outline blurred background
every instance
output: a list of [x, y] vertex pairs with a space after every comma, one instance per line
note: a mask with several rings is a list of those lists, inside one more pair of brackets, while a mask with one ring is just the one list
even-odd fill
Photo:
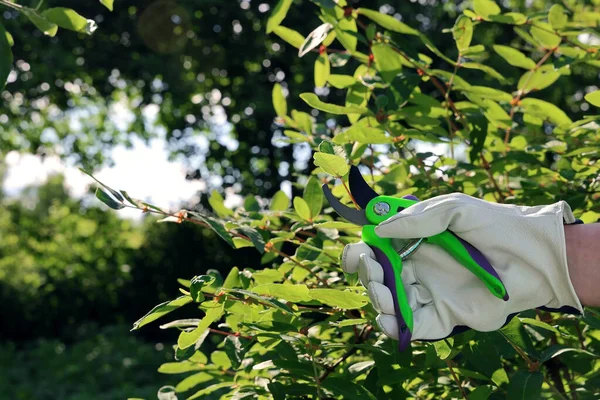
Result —
[[[225, 273], [233, 266], [259, 266], [260, 254], [248, 248], [232, 252], [212, 232], [189, 225], [156, 224], [156, 217], [128, 211], [110, 211], [94, 198], [92, 180], [77, 168], [84, 167], [111, 186], [172, 211], [208, 207], [207, 194], [216, 188], [230, 206], [273, 195], [279, 189], [298, 195], [293, 176], [309, 172], [310, 148], [284, 143], [274, 120], [270, 91], [277, 81], [290, 93], [289, 107], [306, 110], [297, 94], [314, 90], [312, 54], [299, 59], [296, 49], [264, 31], [274, 1], [248, 0], [116, 0], [112, 14], [97, 1], [47, 0], [44, 6], [72, 8], [100, 25], [92, 37], [62, 30], [53, 38], [46, 37], [17, 12], [0, 4], [0, 21], [13, 36], [15, 61], [6, 89], [0, 94], [0, 375], [0, 397], [15, 399], [113, 399], [131, 397], [155, 398], [158, 387], [171, 383], [168, 375], [157, 374], [158, 365], [172, 358], [172, 348], [161, 343], [175, 343], [177, 333], [153, 326], [129, 333], [132, 323], [157, 304], [177, 295], [177, 278], [189, 278], [214, 268]], [[439, 49], [455, 46], [451, 34], [438, 34], [453, 25], [457, 16], [470, 2], [438, 0], [414, 0], [401, 2], [356, 0], [348, 3], [388, 13], [427, 33], [435, 34]], [[587, 111], [582, 89], [598, 83], [594, 74], [569, 78], [547, 94], [547, 100], [573, 113], [574, 119]], [[317, 26], [306, 26], [306, 20], [318, 24], [317, 9], [309, 0], [296, 0], [284, 24], [306, 35]], [[507, 0], [502, 4], [516, 11], [528, 8], [547, 10], [549, 0]], [[481, 43], [502, 43], [503, 31], [513, 27], [494, 24], [482, 34]], [[342, 102], [342, 91], [331, 90], [330, 102]], [[476, 85], [482, 74], [476, 74], [467, 80]], [[39, 1], [22, 0], [18, 3], [35, 6]], [[494, 58], [489, 65], [504, 62]]]

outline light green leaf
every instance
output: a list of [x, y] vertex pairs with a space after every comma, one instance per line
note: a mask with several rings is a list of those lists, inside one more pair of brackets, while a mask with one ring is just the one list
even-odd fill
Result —
[[471, 86], [462, 90], [462, 91], [469, 93], [472, 93], [485, 99], [490, 99], [496, 101], [500, 101], [508, 103], [514, 98], [510, 94], [497, 89], [495, 89], [485, 86]]
[[565, 125], [569, 125], [573, 122], [563, 110], [553, 104], [543, 100], [534, 98], [526, 98], [520, 101], [520, 106], [527, 112], [544, 120], [547, 120], [558, 126]]
[[210, 205], [215, 212], [221, 216], [230, 216], [235, 213], [224, 205], [224, 199], [220, 193], [216, 190], [213, 190], [208, 200]]
[[543, 380], [543, 375], [539, 372], [517, 371], [513, 376], [512, 374], [507, 390], [507, 398], [510, 399], [521, 400], [536, 399], [540, 398]]
[[272, 93], [272, 100], [275, 111], [278, 116], [283, 117], [287, 116], [287, 103], [284, 95], [282, 86], [278, 82], [273, 86]]
[[505, 77], [491, 67], [490, 66], [479, 63], [471, 62], [465, 62], [461, 64], [463, 68], [472, 69], [474, 69], [482, 71], [489, 75], [491, 77], [496, 79], [500, 81], [504, 81]]
[[9, 39], [9, 35], [2, 24], [0, 24], [0, 93], [4, 88], [8, 77], [12, 69], [13, 57], [11, 46]]
[[308, 181], [304, 189], [303, 196], [304, 199], [309, 206], [311, 215], [313, 219], [320, 215], [322, 208], [324, 195], [320, 183], [316, 177], [311, 176]]
[[284, 20], [293, 1], [291, 0], [279, 0], [273, 9], [272, 13], [268, 19], [266, 29], [266, 33], [271, 33], [276, 27], [280, 25], [283, 20]]
[[51, 37], [55, 36], [58, 30], [58, 25], [48, 20], [44, 17], [38, 14], [35, 10], [27, 8], [23, 8], [22, 12], [38, 29], [46, 35]]
[[568, 21], [568, 17], [565, 13], [564, 7], [559, 4], [554, 4], [550, 9], [548, 15], [548, 20], [551, 26], [555, 30], [559, 30], [565, 27]]
[[493, 47], [496, 52], [506, 61], [511, 65], [529, 70], [536, 68], [536, 63], [534, 61], [518, 50], [512, 47], [500, 45], [494, 45]]
[[273, 29], [273, 32], [283, 40], [296, 48], [300, 49], [304, 41], [304, 37], [298, 32], [289, 28], [280, 25]]
[[288, 209], [289, 205], [289, 201], [290, 201], [287, 195], [282, 190], [278, 190], [280, 191], [276, 192], [272, 199], [271, 203], [270, 208], [273, 211], [284, 211]]
[[377, 11], [365, 8], [358, 8], [356, 12], [360, 15], [363, 15], [384, 28], [394, 32], [413, 35], [419, 35], [419, 32], [404, 23], [389, 15], [384, 14]]
[[114, 0], [100, 0], [100, 3], [105, 6], [105, 7], [111, 11], [113, 11], [113, 6]]
[[501, 10], [494, 0], [473, 0], [473, 8], [476, 14], [486, 19], [491, 16], [500, 14]]
[[223, 283], [222, 288], [227, 289], [231, 289], [239, 285], [240, 281], [239, 280], [239, 268], [237, 267], [233, 267], [229, 272]]
[[498, 331], [501, 334], [510, 342], [524, 350], [526, 352], [532, 355], [537, 356], [537, 351], [533, 345], [531, 339], [518, 318], [513, 318], [509, 323]]
[[438, 356], [441, 360], [444, 360], [448, 358], [451, 354], [454, 341], [453, 338], [448, 338], [446, 339], [440, 340], [433, 343], [436, 352]]
[[198, 385], [209, 381], [214, 379], [213, 376], [205, 372], [200, 372], [187, 377], [178, 383], [175, 388], [177, 392], [181, 393], [191, 389]]
[[313, 122], [312, 118], [310, 114], [304, 112], [300, 112], [296, 110], [292, 110], [291, 114], [293, 119], [298, 126], [299, 130], [303, 132], [308, 135], [312, 135], [313, 129]]
[[316, 152], [313, 157], [314, 157], [314, 164], [320, 167], [327, 173], [333, 176], [337, 177], [341, 177], [345, 176], [348, 172], [350, 168], [345, 159], [337, 155], [329, 154], [320, 152]]
[[310, 301], [312, 298], [306, 285], [300, 285], [282, 284], [273, 283], [256, 286], [250, 290], [258, 294], [287, 300], [293, 302], [299, 302]]
[[330, 72], [330, 68], [329, 59], [327, 53], [323, 51], [317, 58], [315, 62], [314, 69], [314, 82], [316, 87], [324, 87], [327, 82]]
[[351, 17], [346, 17], [339, 20], [338, 24], [334, 27], [337, 39], [343, 46], [347, 50], [352, 53], [352, 52], [356, 51], [357, 41], [357, 29], [356, 20]]
[[521, 323], [538, 327], [549, 331], [554, 332], [560, 335], [561, 333], [558, 329], [544, 322], [531, 318], [519, 318], [521, 322]]
[[176, 309], [177, 309], [186, 304], [192, 302], [192, 298], [189, 296], [182, 296], [174, 300], [164, 302], [156, 306], [145, 315], [134, 323], [132, 330], [136, 330], [147, 324], [156, 320]]
[[526, 92], [533, 91], [538, 91], [548, 87], [552, 85], [561, 76], [559, 72], [555, 71], [543, 71], [539, 70], [533, 71], [528, 71], [520, 78], [517, 86], [519, 90]]
[[401, 72], [402, 68], [402, 63], [400, 59], [401, 56], [388, 45], [383, 43], [376, 43], [372, 45], [371, 50], [374, 57], [375, 65], [377, 70], [385, 81], [389, 83], [393, 81], [397, 74]]
[[596, 90], [596, 91], [589, 93], [585, 95], [585, 100], [591, 104], [597, 107], [600, 107], [600, 90]]
[[462, 53], [469, 48], [472, 39], [473, 33], [473, 26], [472, 22], [470, 18], [464, 15], [460, 15], [457, 20], [452, 30], [453, 37], [456, 43], [457, 49]]
[[330, 74], [328, 78], [328, 82], [333, 86], [339, 89], [347, 88], [348, 87], [352, 85], [356, 82], [355, 78], [349, 75]]
[[356, 309], [361, 308], [368, 303], [368, 298], [360, 294], [354, 292], [332, 289], [310, 289], [310, 295], [313, 299], [330, 306], [345, 309]]
[[333, 143], [338, 144], [350, 143], [357, 142], [365, 144], [387, 144], [392, 143], [392, 137], [386, 136], [383, 130], [376, 128], [353, 125], [352, 127], [337, 135], [333, 139]]
[[308, 105], [316, 109], [327, 112], [333, 114], [337, 114], [341, 115], [346, 114], [365, 114], [370, 111], [366, 108], [355, 106], [341, 106], [329, 103], [325, 103], [320, 100], [316, 94], [312, 93], [302, 93], [300, 96]]
[[170, 362], [162, 364], [159, 368], [158, 372], [166, 374], [179, 374], [187, 372], [201, 370], [205, 368], [203, 365], [186, 360], [181, 362]]
[[206, 314], [199, 323], [197, 328], [189, 332], [181, 332], [178, 340], [177, 344], [180, 349], [184, 349], [189, 347], [195, 344], [197, 340], [201, 337], [210, 326], [211, 324], [220, 319], [223, 314], [224, 310], [223, 304], [219, 304], [207, 310]]
[[303, 219], [307, 221], [312, 221], [312, 218], [310, 209], [307, 203], [303, 198], [299, 197], [295, 197], [293, 201], [294, 209], [297, 214]]
[[95, 21], [87, 19], [80, 15], [76, 11], [66, 8], [58, 7], [56, 8], [51, 8], [46, 10], [42, 13], [42, 17], [61, 28], [91, 35], [97, 28]]
[[534, 39], [546, 49], [550, 50], [556, 48], [560, 44], [561, 40], [560, 36], [552, 33], [553, 30], [549, 23], [541, 22], [541, 21], [537, 21], [533, 23], [530, 32]]
[[231, 382], [221, 382], [209, 386], [197, 392], [193, 395], [187, 398], [187, 400], [192, 400], [198, 398], [204, 397], [220, 389], [229, 387], [229, 388], [234, 384]]

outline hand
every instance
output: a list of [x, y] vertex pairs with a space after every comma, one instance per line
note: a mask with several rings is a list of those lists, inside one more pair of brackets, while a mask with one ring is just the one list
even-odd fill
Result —
[[[480, 250], [495, 268], [506, 287], [510, 298], [506, 302], [492, 295], [481, 281], [441, 248], [425, 243], [411, 256], [403, 261], [402, 280], [414, 317], [412, 340], [437, 340], [450, 336], [456, 328], [466, 327], [481, 331], [493, 331], [503, 326], [511, 314], [543, 306], [556, 309], [566, 305], [583, 312], [582, 306], [573, 288], [568, 271], [563, 223], [574, 223], [575, 219], [568, 204], [563, 201], [551, 205], [531, 207], [491, 203], [462, 194], [450, 194], [417, 203], [380, 224], [375, 231], [381, 238], [406, 239], [434, 236], [448, 229]], [[391, 292], [383, 283], [383, 270], [371, 249], [363, 242], [345, 246], [342, 258], [342, 268], [349, 273], [359, 272], [361, 283], [366, 287], [373, 306], [379, 313], [377, 323], [384, 333], [393, 338], [398, 339], [398, 329]]]

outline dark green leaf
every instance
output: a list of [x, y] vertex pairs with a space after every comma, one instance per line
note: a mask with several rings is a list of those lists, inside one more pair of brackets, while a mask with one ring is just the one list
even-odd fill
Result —
[[225, 228], [221, 222], [212, 218], [208, 216], [202, 215], [201, 213], [189, 211], [189, 212], [194, 218], [203, 222], [206, 224], [233, 248], [235, 248], [231, 235]]
[[539, 372], [518, 371], [511, 377], [507, 391], [507, 398], [517, 400], [527, 400], [540, 398], [543, 380], [543, 375]]
[[118, 210], [124, 208], [125, 206], [121, 203], [115, 200], [110, 196], [103, 190], [101, 188], [97, 188], [96, 193], [96, 197], [109, 207], [113, 209]]
[[322, 383], [323, 388], [327, 389], [336, 395], [342, 395], [343, 399], [354, 400], [366, 400], [364, 399], [376, 400], [375, 396], [362, 386], [355, 383], [348, 379], [334, 377], [330, 377]]
[[534, 356], [538, 356], [538, 351], [534, 347], [530, 337], [518, 318], [513, 318], [509, 323], [498, 331], [500, 333], [511, 343], [516, 346], [519, 347], [527, 353]]
[[8, 34], [2, 24], [0, 24], [0, 93], [4, 88], [8, 77], [11, 71], [12, 67], [13, 60], [13, 56], [12, 52]]
[[195, 276], [191, 279], [190, 284], [190, 292], [191, 296], [194, 301], [199, 303], [204, 301], [204, 296], [202, 292], [202, 287], [211, 285], [215, 280], [214, 276], [204, 275]]
[[232, 365], [233, 369], [239, 369], [245, 355], [248, 351], [252, 343], [250, 340], [234, 336], [227, 336], [224, 343], [224, 350], [228, 357]]

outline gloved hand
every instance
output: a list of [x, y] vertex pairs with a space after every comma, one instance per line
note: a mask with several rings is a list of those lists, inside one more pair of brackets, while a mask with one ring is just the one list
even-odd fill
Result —
[[[565, 237], [563, 224], [575, 223], [575, 219], [568, 204], [563, 201], [551, 205], [531, 207], [491, 203], [462, 194], [451, 194], [437, 197], [417, 203], [380, 224], [375, 231], [381, 238], [406, 239], [433, 236], [448, 229], [480, 250], [495, 268], [506, 287], [510, 298], [504, 301], [492, 295], [482, 282], [440, 247], [424, 243], [416, 252], [403, 262], [402, 280], [414, 317], [412, 340], [438, 340], [452, 335], [468, 327], [478, 331], [492, 331], [501, 328], [512, 314], [543, 306], [554, 309], [569, 306], [583, 314], [583, 309], [572, 285], [567, 266]], [[383, 283], [383, 270], [371, 249], [363, 242], [345, 246], [342, 258], [342, 268], [349, 273], [359, 272], [360, 280], [367, 289], [373, 306], [379, 313], [377, 323], [385, 334], [393, 338], [398, 339], [398, 329], [391, 292]]]

